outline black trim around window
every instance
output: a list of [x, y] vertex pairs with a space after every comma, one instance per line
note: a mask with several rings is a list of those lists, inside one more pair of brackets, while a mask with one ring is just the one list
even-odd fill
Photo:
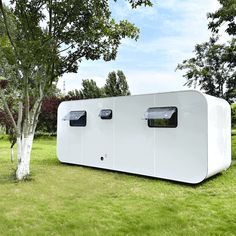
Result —
[[170, 106], [172, 107], [153, 107], [148, 109], [147, 112], [147, 119], [148, 127], [153, 128], [176, 128], [178, 125], [178, 111], [177, 107], [176, 107]]
[[87, 112], [83, 110], [84, 111], [71, 111], [70, 114], [70, 118], [69, 122], [70, 126], [75, 127], [85, 127], [87, 123]]
[[103, 109], [100, 111], [100, 115], [99, 113], [100, 118], [105, 120], [112, 119], [112, 110], [110, 109]]

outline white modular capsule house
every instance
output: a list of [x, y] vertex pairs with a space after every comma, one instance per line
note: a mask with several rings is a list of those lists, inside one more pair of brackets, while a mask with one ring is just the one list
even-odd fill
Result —
[[131, 173], [195, 184], [200, 182], [207, 178], [228, 168], [231, 162], [231, 117], [230, 106], [225, 100], [206, 95], [197, 91], [183, 91], [131, 96], [106, 98], [72, 101], [62, 102], [58, 109], [57, 154], [60, 162], [106, 169]]

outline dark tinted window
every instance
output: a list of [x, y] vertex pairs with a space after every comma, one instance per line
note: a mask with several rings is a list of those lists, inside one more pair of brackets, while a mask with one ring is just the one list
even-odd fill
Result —
[[156, 127], [165, 128], [163, 127], [170, 128], [176, 128], [178, 124], [178, 111], [176, 107], [157, 107], [153, 108], [150, 108], [148, 109], [146, 114], [146, 118], [148, 122], [148, 126], [151, 127]]
[[110, 109], [105, 109], [101, 110], [99, 115], [101, 118], [102, 119], [112, 119], [112, 110]]
[[70, 114], [70, 119], [69, 117], [70, 125], [71, 126], [76, 126], [80, 127], [82, 126], [86, 126], [87, 115], [86, 111], [71, 111]]

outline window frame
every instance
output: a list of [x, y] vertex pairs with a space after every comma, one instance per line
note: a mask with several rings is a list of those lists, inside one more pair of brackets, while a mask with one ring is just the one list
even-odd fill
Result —
[[[178, 108], [175, 106], [167, 106], [163, 107], [152, 107], [148, 108], [147, 113], [149, 109], [156, 109], [160, 108], [161, 109], [170, 108], [174, 108], [175, 110], [176, 111], [172, 114], [174, 115], [174, 113], [176, 113], [176, 120], [175, 125], [171, 126], [170, 125], [166, 126], [167, 125], [152, 126], [150, 123], [151, 120], [159, 120], [157, 119], [148, 119], [147, 117], [147, 123], [149, 128], [177, 128], [178, 126]], [[161, 120], [163, 119], [158, 119]]]
[[87, 125], [87, 111], [85, 110], [79, 110], [75, 111], [70, 111], [69, 115], [71, 112], [84, 112], [85, 118], [85, 124], [83, 125], [73, 125], [72, 122], [75, 121], [79, 121], [77, 120], [70, 120], [69, 118], [69, 126], [72, 127], [86, 127]]
[[[112, 109], [101, 109], [99, 115], [99, 117], [103, 120], [111, 120], [113, 117], [113, 113]], [[111, 112], [109, 117], [102, 117], [101, 114], [103, 111], [110, 111]]]

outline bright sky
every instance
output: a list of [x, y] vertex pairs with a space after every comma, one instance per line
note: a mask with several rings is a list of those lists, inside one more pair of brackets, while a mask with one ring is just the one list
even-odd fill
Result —
[[219, 8], [218, 0], [159, 0], [154, 2], [154, 6], [150, 8], [140, 8], [136, 10], [132, 10], [126, 1], [120, 0], [116, 3], [111, 1], [113, 15], [115, 19], [126, 19], [136, 24], [140, 29], [140, 37], [138, 41], [124, 39], [119, 51], [116, 60], [111, 62], [97, 61], [85, 61], [81, 63], [79, 70], [77, 74], [67, 74], [59, 80], [58, 87], [62, 89], [63, 80], [65, 80], [66, 91], [81, 88], [81, 83], [82, 79], [92, 79], [96, 81], [99, 86], [103, 86], [107, 77], [108, 73], [114, 70], [122, 70], [125, 74], [132, 94], [137, 94], [178, 90], [188, 89], [184, 86], [185, 80], [182, 76], [182, 72], [174, 72], [177, 64], [190, 57], [194, 48], [194, 45], [208, 40], [210, 34], [207, 29], [207, 20], [206, 13], [214, 11]]

